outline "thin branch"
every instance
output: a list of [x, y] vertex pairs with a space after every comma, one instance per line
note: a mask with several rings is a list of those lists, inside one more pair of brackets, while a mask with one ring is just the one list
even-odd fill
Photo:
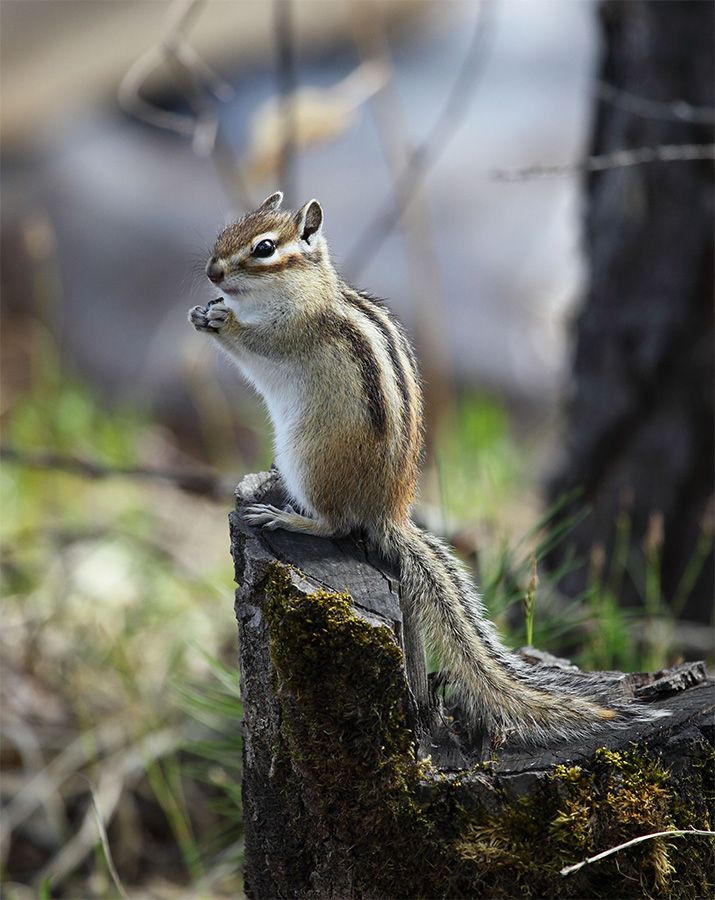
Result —
[[5, 446], [0, 446], [0, 459], [13, 464], [28, 468], [59, 471], [91, 479], [103, 479], [117, 477], [128, 477], [169, 482], [184, 491], [216, 499], [224, 499], [232, 493], [233, 482], [210, 473], [200, 473], [153, 467], [131, 466], [108, 466], [97, 462], [75, 457], [69, 457], [45, 451], [21, 451]]
[[681, 99], [670, 102], [654, 101], [617, 88], [606, 82], [598, 82], [595, 91], [600, 99], [633, 114], [646, 118], [680, 121], [697, 124], [715, 124], [715, 109], [711, 107], [695, 106]]
[[275, 0], [276, 75], [281, 121], [281, 144], [279, 154], [278, 175], [279, 183], [286, 196], [286, 205], [290, 206], [295, 196], [296, 121], [294, 99], [297, 83], [295, 52], [295, 40], [293, 14], [293, 0]]
[[118, 102], [126, 112], [156, 127], [186, 135], [193, 135], [205, 125], [199, 118], [163, 109], [141, 97], [141, 89], [150, 74], [167, 61], [173, 58], [185, 68], [194, 71], [197, 79], [207, 84], [224, 99], [232, 89], [200, 59], [198, 55], [188, 44], [183, 31], [192, 15], [199, 7], [199, 0], [176, 0], [171, 5], [167, 14], [165, 30], [159, 42], [152, 47], [133, 64], [120, 83], [118, 90]]
[[655, 162], [667, 162], [715, 159], [715, 144], [675, 144], [615, 151], [611, 153], [589, 157], [575, 164], [555, 165], [534, 165], [524, 168], [496, 169], [491, 172], [492, 180], [509, 182], [530, 180], [540, 178], [551, 178], [568, 176], [588, 172], [594, 172], [617, 168], [621, 168]]
[[157, 45], [149, 50], [134, 63], [121, 81], [118, 90], [117, 98], [120, 106], [130, 115], [155, 127], [171, 131], [183, 135], [193, 135], [196, 127], [195, 118], [163, 109], [143, 99], [140, 92], [142, 86], [150, 74], [167, 59], [167, 54], [163, 45]]
[[570, 865], [565, 867], [560, 870], [560, 875], [565, 876], [577, 871], [586, 865], [594, 863], [615, 853], [650, 839], [665, 837], [675, 837], [689, 835], [715, 837], [715, 831], [691, 829], [686, 830], [674, 830], [658, 832], [640, 836], [588, 858], [576, 864]]
[[[174, 0], [167, 13], [165, 29], [158, 43], [152, 47], [133, 64], [120, 83], [117, 96], [119, 104], [127, 113], [153, 126], [191, 137], [193, 150], [199, 156], [212, 158], [222, 177], [244, 208], [249, 208], [252, 204], [239, 165], [220, 127], [218, 115], [209, 94], [224, 102], [233, 96], [233, 88], [205, 63], [188, 41], [185, 32], [191, 17], [202, 5], [203, 0]], [[177, 86], [191, 108], [193, 116], [163, 109], [141, 97], [141, 90], [149, 76], [162, 65], [167, 65], [172, 73]]]
[[441, 112], [424, 140], [411, 152], [406, 166], [396, 182], [392, 196], [368, 225], [347, 258], [346, 267], [354, 278], [372, 258], [396, 225], [413, 197], [415, 192], [446, 148], [463, 120], [474, 94], [476, 85], [484, 70], [488, 56], [488, 45], [492, 32], [494, 0], [481, 0], [471, 41], [461, 67]]

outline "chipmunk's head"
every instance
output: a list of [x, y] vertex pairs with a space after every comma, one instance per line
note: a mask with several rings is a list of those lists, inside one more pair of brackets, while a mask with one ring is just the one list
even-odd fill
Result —
[[318, 268], [324, 268], [328, 262], [327, 244], [321, 234], [323, 211], [317, 200], [311, 200], [296, 212], [280, 210], [283, 194], [277, 191], [270, 196], [256, 209], [225, 229], [218, 238], [206, 266], [206, 276], [227, 297], [253, 293], [264, 288], [284, 291], [293, 284], [303, 283]]

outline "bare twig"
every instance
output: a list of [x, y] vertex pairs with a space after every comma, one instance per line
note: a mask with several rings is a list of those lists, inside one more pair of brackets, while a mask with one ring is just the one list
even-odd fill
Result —
[[715, 831], [692, 829], [685, 830], [673, 830], [658, 832], [640, 836], [588, 858], [576, 864], [564, 867], [560, 871], [560, 875], [565, 876], [577, 871], [586, 865], [594, 863], [615, 853], [647, 840], [664, 837], [676, 837], [688, 835], [715, 837]]
[[346, 268], [354, 279], [372, 258], [400, 219], [418, 187], [447, 147], [462, 121], [474, 94], [475, 87], [484, 69], [488, 56], [488, 45], [492, 32], [492, 21], [494, 0], [481, 0], [470, 44], [459, 72], [440, 114], [424, 140], [411, 152], [406, 166], [396, 182], [393, 195], [368, 225], [347, 258]]
[[598, 82], [596, 86], [596, 94], [602, 100], [633, 114], [646, 118], [672, 120], [696, 124], [715, 124], [715, 110], [711, 107], [695, 106], [681, 99], [670, 102], [663, 102], [650, 100], [620, 89], [606, 82]]
[[295, 42], [293, 16], [293, 0], [274, 0], [275, 7], [276, 65], [276, 76], [282, 127], [281, 142], [278, 170], [278, 181], [286, 197], [286, 203], [289, 207], [295, 198], [295, 173], [296, 139], [295, 109], [293, 99], [297, 84], [295, 53]]
[[141, 97], [141, 88], [150, 74], [162, 64], [173, 58], [185, 68], [194, 72], [198, 78], [225, 99], [231, 89], [199, 57], [187, 41], [183, 32], [191, 16], [199, 6], [198, 0], [176, 0], [170, 7], [167, 15], [165, 31], [159, 42], [137, 60], [130, 68], [120, 83], [118, 90], [118, 103], [130, 114], [154, 126], [182, 134], [195, 136], [207, 127], [208, 123], [199, 118], [162, 109]]
[[75, 457], [62, 456], [48, 451], [21, 451], [4, 445], [0, 450], [0, 459], [10, 463], [29, 468], [55, 470], [93, 479], [103, 479], [115, 477], [129, 477], [154, 480], [166, 481], [187, 492], [217, 499], [225, 499], [233, 491], [233, 482], [210, 473], [201, 473], [159, 468], [136, 466], [108, 466], [97, 462]]
[[[205, 63], [187, 40], [185, 33], [192, 15], [200, 8], [201, 0], [174, 0], [167, 13], [165, 29], [157, 44], [152, 47], [133, 64], [120, 83], [118, 90], [118, 102], [125, 111], [150, 125], [191, 137], [194, 152], [201, 156], [212, 157], [222, 177], [244, 208], [252, 206], [238, 162], [221, 130], [217, 113], [209, 94], [224, 102], [233, 96], [233, 88]], [[194, 115], [188, 115], [163, 109], [143, 98], [140, 92], [150, 74], [165, 63], [169, 68], [179, 89], [189, 104]]]
[[677, 144], [675, 145], [663, 145], [616, 151], [606, 154], [589, 157], [575, 164], [555, 165], [534, 165], [524, 168], [496, 169], [491, 172], [492, 179], [498, 181], [524, 181], [539, 178], [551, 178], [567, 176], [587, 172], [594, 172], [617, 168], [621, 168], [653, 162], [667, 162], [715, 159], [715, 144]]

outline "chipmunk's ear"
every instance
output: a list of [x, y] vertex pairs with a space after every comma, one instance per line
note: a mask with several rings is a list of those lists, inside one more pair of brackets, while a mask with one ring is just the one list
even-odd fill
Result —
[[281, 205], [283, 198], [283, 194], [281, 191], [277, 191], [264, 200], [258, 209], [263, 212], [268, 212], [277, 210]]
[[297, 229], [301, 239], [310, 244], [312, 238], [320, 233], [323, 220], [323, 213], [322, 208], [318, 201], [313, 199], [299, 210], [296, 214]]

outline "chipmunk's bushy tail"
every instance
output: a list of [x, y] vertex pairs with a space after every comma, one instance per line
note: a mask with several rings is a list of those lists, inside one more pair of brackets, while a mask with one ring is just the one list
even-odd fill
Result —
[[512, 736], [525, 743], [541, 744], [558, 739], [577, 739], [600, 730], [608, 723], [625, 724], [639, 718], [645, 720], [663, 715], [629, 699], [616, 679], [572, 670], [529, 665], [502, 645], [470, 578], [462, 566], [440, 540], [410, 523], [401, 526], [390, 526], [387, 532], [379, 536], [378, 542], [385, 555], [399, 564], [402, 602], [408, 614], [414, 616], [430, 649], [437, 653], [459, 693], [458, 700], [472, 721], [493, 735]]

